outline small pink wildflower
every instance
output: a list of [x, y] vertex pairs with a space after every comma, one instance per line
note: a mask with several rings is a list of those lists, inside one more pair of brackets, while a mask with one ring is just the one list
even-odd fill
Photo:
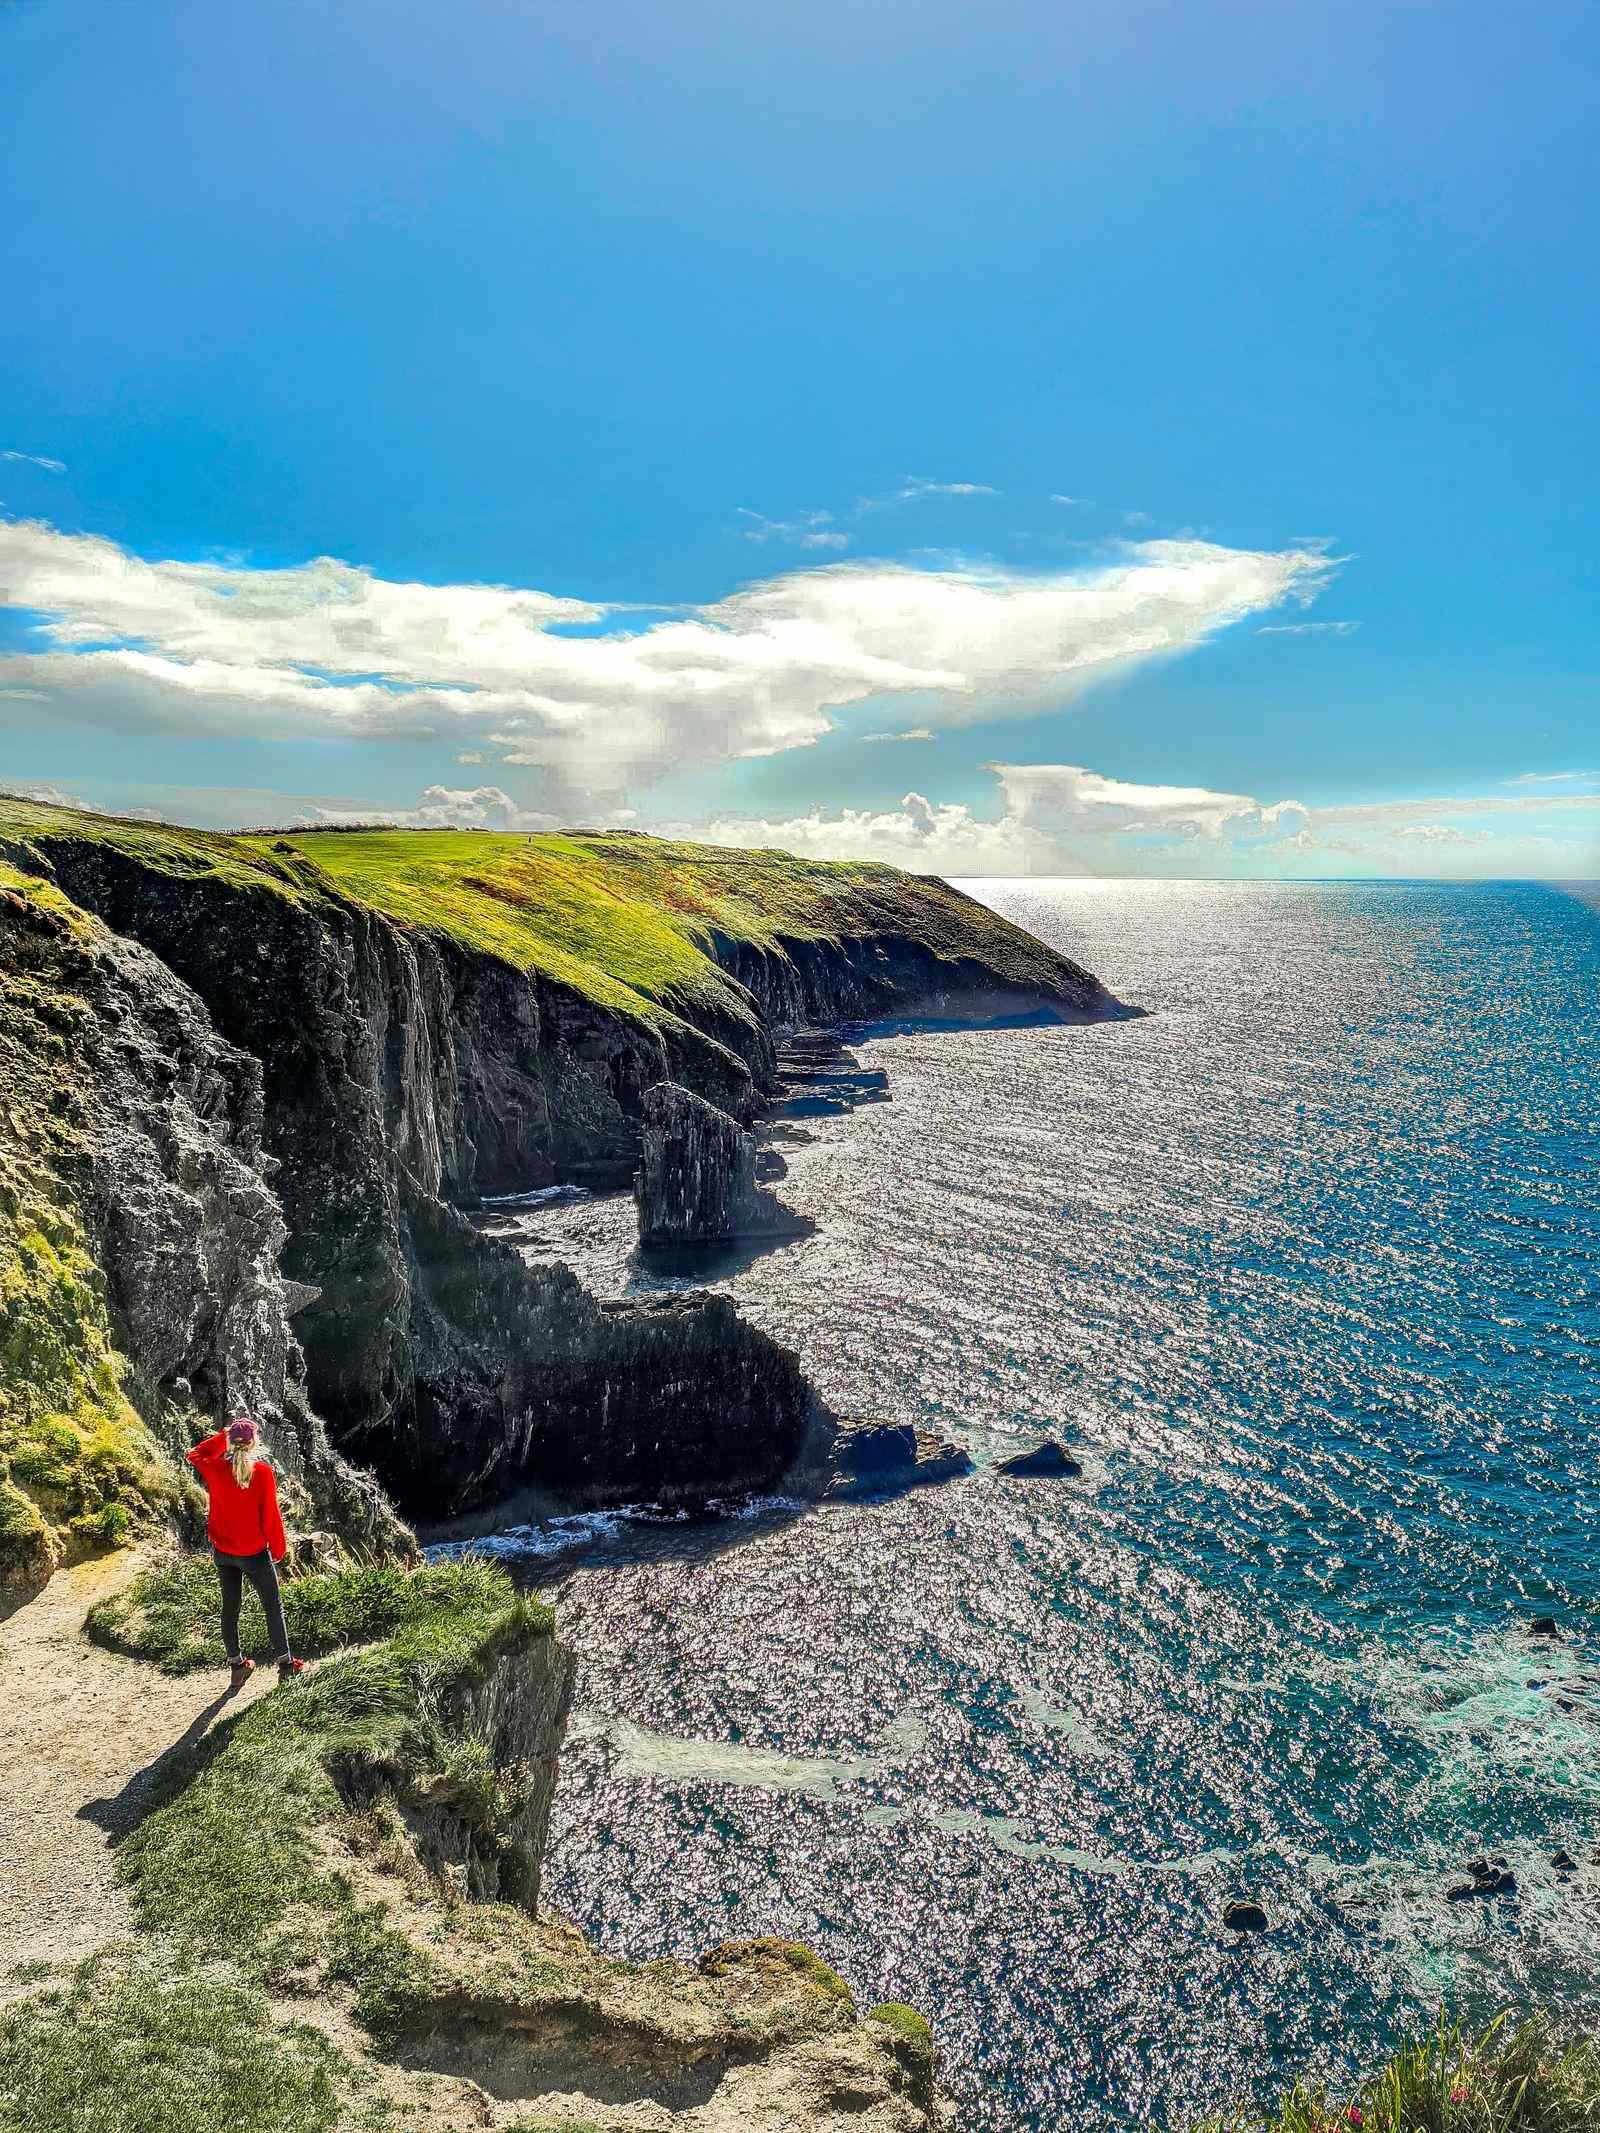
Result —
[[1348, 2123], [1353, 2127], [1360, 2128], [1364, 2121], [1362, 2111], [1357, 2107], [1352, 2105], [1347, 2112]]
[[1462, 2086], [1456, 2086], [1449, 2091], [1449, 2101], [1453, 2104], [1461, 2104], [1467, 2100], [1468, 2090]]

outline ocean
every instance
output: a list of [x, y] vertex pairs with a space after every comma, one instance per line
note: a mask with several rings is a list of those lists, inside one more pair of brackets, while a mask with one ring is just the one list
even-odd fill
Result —
[[[1182, 2122], [1308, 2076], [1344, 2081], [1445, 2004], [1477, 2017], [1514, 2002], [1600, 2007], [1600, 1076], [1600, 919], [1592, 893], [1531, 885], [986, 882], [965, 885], [1150, 1012], [1115, 1026], [872, 1034], [856, 1049], [887, 1072], [892, 1101], [819, 1123], [779, 1191], [820, 1225], [816, 1236], [700, 1272], [800, 1354], [841, 1412], [924, 1424], [971, 1452], [973, 1476], [880, 1502], [805, 1509], [775, 1501], [717, 1521], [591, 1520], [568, 1555], [523, 1555], [526, 1576], [556, 1589], [580, 1662], [577, 1714], [558, 1794], [545, 1897], [620, 1955], [690, 1954], [731, 1936], [780, 1933], [815, 1945], [866, 2004], [905, 1999], [933, 2020], [965, 2133]], [[606, 1294], [671, 1285], [638, 1261], [626, 1199], [541, 1205], [518, 1218], [530, 1250], [564, 1256]], [[1007, 1480], [994, 1462], [1049, 1434], [1083, 1463], [1071, 1480]], [[1476, 1855], [1508, 1861], [1515, 1894], [1452, 1900]], [[1270, 1930], [1241, 1937], [1220, 1924], [1230, 1898], [1260, 1901]]]

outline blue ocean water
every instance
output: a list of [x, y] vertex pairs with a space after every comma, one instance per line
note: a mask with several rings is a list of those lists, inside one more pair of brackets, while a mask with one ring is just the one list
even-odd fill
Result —
[[[1595, 1429], [1600, 1330], [1600, 921], [1591, 896], [1542, 886], [991, 883], [975, 891], [1151, 1011], [1116, 1027], [897, 1034], [862, 1047], [893, 1091], [791, 1152], [786, 1197], [819, 1220], [817, 1236], [720, 1271], [744, 1310], [794, 1346], [839, 1409], [925, 1423], [971, 1450], [975, 1476], [884, 1503], [616, 1531], [561, 1577], [564, 1620], [581, 1653], [580, 1714], [560, 1787], [547, 1896], [622, 1954], [690, 1953], [733, 1934], [780, 1932], [815, 1944], [867, 2002], [908, 1999], [934, 2019], [966, 2128], [1016, 2132], [1187, 2118], [1307, 2073], [1343, 2079], [1444, 2000], [1476, 2014], [1522, 1998], [1600, 2010], [1600, 1470]], [[530, 1213], [528, 1248], [567, 1255], [610, 1292], [660, 1285], [632, 1250], [624, 1204]], [[1046, 1432], [1068, 1439], [1086, 1472], [1071, 1482], [1006, 1481], [992, 1462]], [[1515, 1898], [1450, 1902], [1464, 1860], [1487, 1851], [1513, 1862]], [[1242, 1940], [1219, 1925], [1232, 1895], [1263, 1901], [1272, 1930]], [[1565, 1634], [1540, 1642], [1525, 1625], [1549, 1612]]]

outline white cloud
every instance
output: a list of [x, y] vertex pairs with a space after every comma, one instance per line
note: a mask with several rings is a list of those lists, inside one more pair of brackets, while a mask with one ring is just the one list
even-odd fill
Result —
[[1148, 512], [1136, 509], [1129, 509], [1122, 513], [1124, 523], [1131, 529], [1138, 529], [1147, 526], [1151, 523], [1151, 517]]
[[0, 449], [0, 461], [30, 465], [51, 473], [63, 474], [67, 471], [64, 463], [54, 458], [13, 449]]
[[825, 511], [807, 512], [788, 520], [774, 520], [745, 507], [738, 507], [739, 514], [754, 523], [743, 531], [744, 539], [761, 544], [777, 539], [810, 549], [842, 551], [849, 546], [850, 536], [832, 525], [832, 514]]
[[859, 512], [871, 512], [890, 505], [934, 497], [958, 497], [993, 496], [1001, 493], [990, 485], [966, 481], [942, 481], [920, 476], [906, 475], [899, 488], [879, 497], [862, 497], [856, 507]]
[[1320, 635], [1348, 636], [1361, 628], [1358, 620], [1330, 620], [1261, 626], [1255, 634], [1279, 634], [1295, 636]]
[[929, 727], [920, 727], [897, 731], [887, 731], [867, 733], [860, 736], [861, 740], [874, 743], [887, 742], [931, 742], [937, 737]]
[[311, 808], [301, 821], [313, 827], [380, 823], [392, 826], [423, 828], [479, 828], [519, 832], [550, 830], [560, 827], [556, 816], [523, 808], [500, 787], [486, 786], [462, 791], [434, 784], [426, 789], [414, 809], [339, 809], [319, 805]]
[[1091, 500], [1060, 493], [1052, 493], [1049, 499], [1052, 503], [1061, 506], [1087, 506]]
[[397, 584], [328, 557], [286, 570], [143, 561], [101, 538], [62, 535], [39, 523], [0, 520], [0, 602], [43, 613], [45, 650], [0, 657], [0, 688], [45, 695], [79, 725], [279, 740], [328, 737], [432, 740], [612, 791], [621, 782], [809, 745], [831, 730], [837, 709], [879, 697], [912, 697], [928, 730], [985, 719], [1002, 698], [1010, 715], [1056, 707], [1077, 690], [1142, 658], [1188, 650], [1244, 618], [1315, 596], [1335, 566], [1322, 552], [1232, 550], [1200, 541], [1131, 543], [1111, 565], [1048, 576], [975, 568], [918, 569], [892, 562], [836, 563], [768, 578], [682, 616], [577, 636], [563, 626], [604, 622], [609, 611], [594, 603], [509, 586]]
[[[677, 833], [705, 835], [718, 842], [788, 849], [804, 856], [868, 858], [954, 875], [1158, 874], [1228, 877], [1266, 872], [1407, 874], [1430, 862], [1439, 873], [1520, 871], [1554, 877], [1591, 875], [1600, 856], [1600, 794], [1557, 799], [1445, 798], [1312, 807], [1291, 797], [1271, 801], [1204, 788], [1119, 781], [1081, 766], [994, 764], [1000, 812], [991, 818], [959, 803], [936, 803], [913, 791], [895, 809], [812, 811], [786, 820], [721, 817], [709, 825], [671, 825]], [[1474, 819], [1484, 813], [1547, 819], [1539, 831], [1523, 819], [1510, 819], [1499, 830]]]
[[1466, 830], [1454, 825], [1439, 823], [1408, 823], [1395, 826], [1390, 832], [1394, 837], [1437, 845], [1441, 845], [1482, 842], [1488, 832], [1481, 830]]
[[1557, 773], [1527, 773], [1516, 776], [1506, 782], [1512, 786], [1532, 788], [1585, 786], [1600, 783], [1600, 770], [1580, 770]]
[[926, 496], [992, 496], [999, 492], [990, 485], [963, 481], [943, 482], [920, 477], [908, 477], [906, 485], [899, 493], [901, 501]]
[[0, 784], [0, 795], [32, 801], [41, 804], [83, 810], [90, 804], [80, 797], [54, 784], [45, 782], [24, 782]]
[[1127, 834], [1186, 842], [1298, 834], [1306, 825], [1309, 811], [1298, 801], [1286, 800], [1266, 806], [1251, 797], [1201, 788], [1137, 783], [1111, 779], [1079, 766], [990, 765], [999, 779], [1007, 818], [1021, 831], [1056, 837], [1085, 833], [1096, 836]]

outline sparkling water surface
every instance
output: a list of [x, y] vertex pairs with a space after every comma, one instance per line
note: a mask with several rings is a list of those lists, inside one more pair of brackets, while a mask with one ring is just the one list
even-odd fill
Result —
[[[979, 1464], [973, 1477], [866, 1506], [760, 1508], [723, 1522], [603, 1527], [565, 1563], [529, 1556], [529, 1576], [556, 1583], [580, 1663], [579, 1708], [559, 1790], [546, 1894], [620, 1954], [692, 1953], [726, 1937], [772, 1931], [816, 1945], [867, 2003], [907, 1999], [934, 2019], [965, 2129], [1035, 2129], [1188, 2118], [1307, 2073], [1344, 2079], [1444, 1999], [1476, 2014], [1515, 1998], [1600, 2008], [1600, 1482], [1594, 1407], [1600, 1346], [1600, 926], [1591, 895], [1538, 886], [985, 883], [967, 886], [1151, 1012], [1120, 1026], [894, 1034], [859, 1047], [889, 1078], [893, 1101], [820, 1123], [780, 1191], [821, 1225], [817, 1236], [701, 1273], [786, 1342], [841, 1411], [915, 1421], [960, 1441]], [[626, 1200], [514, 1216], [530, 1250], [567, 1257], [606, 1294], [671, 1285], [638, 1261]], [[1086, 1471], [1067, 1482], [1005, 1480], [992, 1463], [1045, 1433], [1066, 1439]], [[1512, 1861], [1516, 1898], [1450, 1902], [1464, 1860], [1487, 1851]], [[1270, 1913], [1264, 1937], [1223, 1931], [1225, 1902], [1248, 1893]], [[1542, 1642], [1525, 1625], [1549, 1612], [1565, 1635]]]

